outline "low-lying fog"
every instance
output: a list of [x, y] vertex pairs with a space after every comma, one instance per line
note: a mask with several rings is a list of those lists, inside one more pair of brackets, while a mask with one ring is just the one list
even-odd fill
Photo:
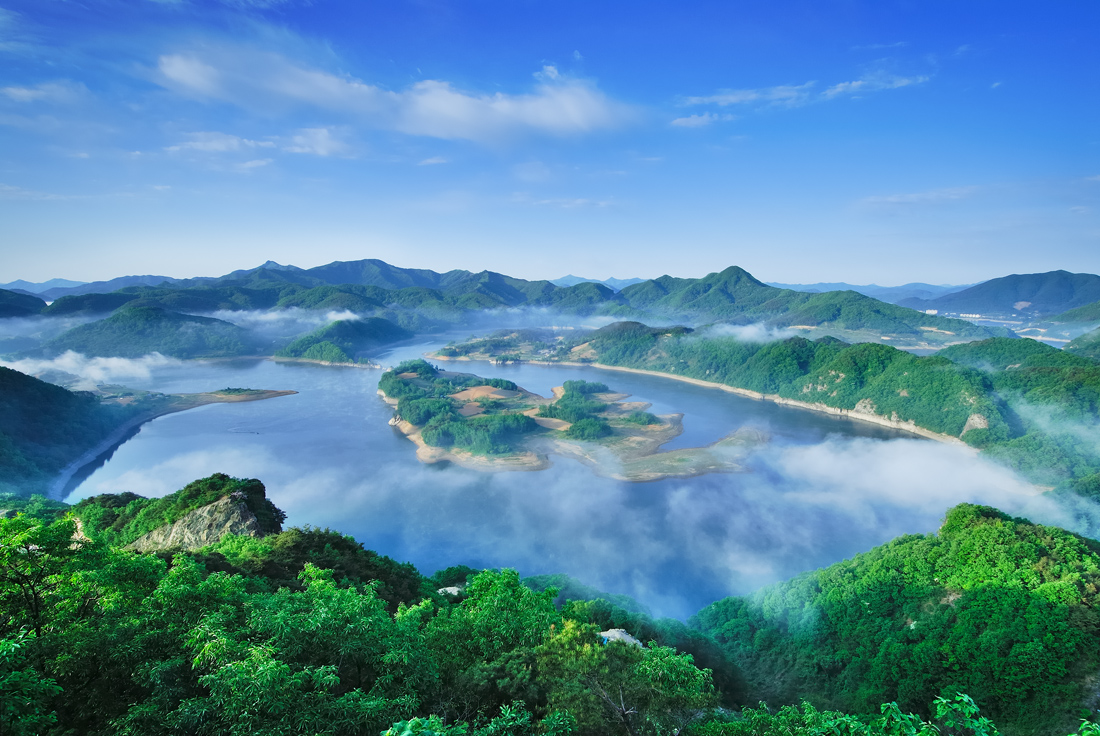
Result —
[[[638, 484], [604, 480], [574, 461], [556, 459], [550, 471], [483, 474], [452, 467], [424, 466], [414, 459], [414, 446], [385, 423], [392, 412], [375, 394], [379, 371], [251, 360], [183, 363], [153, 359], [106, 363], [70, 356], [65, 365], [72, 371], [105, 371], [110, 380], [162, 391], [197, 391], [228, 386], [299, 390], [299, 395], [245, 404], [208, 406], [154, 420], [78, 487], [71, 500], [103, 492], [131, 491], [161, 496], [213, 471], [262, 479], [275, 503], [288, 512], [288, 524], [330, 527], [352, 535], [370, 548], [417, 565], [425, 574], [451, 564], [518, 568], [523, 575], [563, 571], [604, 590], [636, 596], [658, 614], [684, 617], [722, 596], [742, 593], [851, 556], [903, 534], [935, 532], [947, 508], [964, 501], [990, 504], [1013, 514], [1073, 528], [1069, 514], [1010, 471], [958, 447], [905, 437], [873, 426], [756, 401], [661, 378], [612, 373], [591, 368], [465, 364], [463, 369], [510, 378], [543, 395], [569, 377], [600, 381], [654, 403], [655, 412], [684, 411], [685, 431], [676, 446], [706, 444], [743, 425], [765, 428], [773, 440], [750, 457], [750, 472]], [[418, 355], [444, 341], [401, 348], [381, 359], [387, 364]]]

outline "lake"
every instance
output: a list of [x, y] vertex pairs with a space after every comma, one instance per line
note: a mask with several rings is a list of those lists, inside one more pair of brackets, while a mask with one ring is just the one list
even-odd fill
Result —
[[[603, 590], [635, 596], [657, 614], [684, 618], [710, 602], [852, 556], [904, 533], [932, 533], [951, 504], [971, 500], [1057, 522], [1057, 513], [1017, 476], [966, 451], [865, 423], [763, 402], [658, 377], [558, 366], [493, 366], [487, 363], [443, 363], [441, 367], [508, 379], [544, 396], [567, 379], [598, 381], [652, 404], [654, 413], [683, 412], [684, 433], [665, 446], [669, 449], [708, 444], [745, 425], [766, 430], [772, 441], [749, 456], [749, 472], [632, 484], [600, 478], [578, 462], [555, 457], [549, 471], [485, 474], [448, 465], [425, 466], [415, 459], [415, 446], [387, 424], [393, 412], [375, 393], [380, 370], [258, 360], [227, 361], [167, 362], [118, 381], [132, 387], [169, 393], [205, 391], [229, 387], [297, 390], [297, 395], [256, 402], [210, 405], [157, 419], [143, 426], [75, 487], [67, 500], [123, 490], [158, 497], [214, 472], [262, 479], [272, 500], [288, 514], [287, 525], [329, 527], [351, 535], [367, 547], [417, 566], [425, 575], [445, 566], [516, 567], [523, 576], [562, 571]], [[400, 347], [378, 358], [389, 366], [441, 346], [439, 340]]]

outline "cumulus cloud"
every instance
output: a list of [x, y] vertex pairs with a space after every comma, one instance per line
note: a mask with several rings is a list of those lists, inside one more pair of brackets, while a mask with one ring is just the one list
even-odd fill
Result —
[[592, 83], [562, 74], [556, 67], [546, 66], [535, 75], [536, 86], [532, 92], [517, 94], [496, 93], [488, 94], [460, 90], [443, 80], [423, 80], [401, 91], [387, 90], [355, 78], [306, 67], [278, 54], [239, 48], [224, 48], [161, 55], [154, 78], [163, 86], [194, 97], [220, 100], [248, 107], [306, 106], [343, 114], [369, 125], [412, 135], [491, 142], [503, 136], [529, 132], [561, 136], [575, 135], [620, 126], [632, 116], [628, 107], [610, 99]]

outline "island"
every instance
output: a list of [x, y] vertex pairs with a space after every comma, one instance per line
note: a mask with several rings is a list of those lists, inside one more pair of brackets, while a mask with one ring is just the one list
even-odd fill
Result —
[[450, 462], [466, 468], [488, 472], [511, 470], [542, 470], [550, 466], [550, 454], [574, 458], [593, 469], [597, 474], [619, 480], [639, 482], [720, 472], [743, 472], [745, 456], [768, 439], [758, 430], [743, 428], [707, 446], [664, 451], [659, 448], [682, 433], [682, 414], [655, 415], [648, 412], [650, 403], [626, 401], [630, 395], [613, 392], [606, 384], [577, 380], [553, 389], [553, 397], [543, 397], [519, 387], [511, 381], [442, 370], [420, 359], [405, 362], [381, 376], [378, 394], [396, 410], [389, 423], [417, 446], [416, 457], [424, 463]]

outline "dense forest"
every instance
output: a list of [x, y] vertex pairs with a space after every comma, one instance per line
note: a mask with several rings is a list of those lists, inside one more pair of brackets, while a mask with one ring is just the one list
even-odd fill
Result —
[[230, 357], [258, 352], [247, 331], [235, 325], [221, 320], [178, 313], [157, 307], [128, 305], [103, 320], [75, 327], [47, 343], [41, 351], [48, 355], [55, 355], [70, 350], [90, 356], [138, 358], [154, 352], [181, 359], [190, 358]]
[[90, 393], [74, 392], [5, 367], [0, 367], [0, 492], [41, 492], [59, 471], [82, 454], [93, 447], [143, 409], [142, 405], [106, 404]]
[[[910, 537], [744, 599], [727, 599], [704, 610], [690, 623], [652, 619], [631, 599], [603, 595], [562, 576], [522, 580], [516, 572], [451, 567], [428, 577], [328, 529], [281, 529], [282, 515], [267, 499], [261, 482], [214, 475], [162, 499], [98, 496], [76, 505], [0, 496], [0, 611], [0, 732], [6, 734], [441, 734], [470, 736], [848, 734], [998, 733], [989, 715], [1009, 734], [1066, 734], [1088, 715], [1088, 678], [1096, 667], [1098, 545], [1066, 533], [965, 504], [951, 511], [938, 536]], [[234, 499], [265, 516], [262, 533], [232, 536], [198, 550], [167, 549], [141, 554], [123, 546], [157, 524], [181, 523], [219, 499]], [[792, 706], [775, 709], [756, 703], [762, 695]]]
[[352, 362], [364, 358], [368, 351], [412, 337], [412, 333], [387, 320], [379, 318], [367, 318], [360, 320], [341, 320], [335, 321], [297, 339], [274, 354], [278, 357], [291, 357], [337, 363]]
[[1100, 420], [1100, 362], [1028, 339], [996, 338], [949, 347], [932, 356], [919, 356], [879, 343], [848, 344], [831, 336], [812, 340], [798, 337], [761, 343], [722, 336], [719, 331], [651, 327], [635, 322], [622, 322], [567, 338], [546, 330], [505, 331], [442, 349], [444, 355], [493, 355], [516, 358], [586, 362], [651, 370], [719, 383], [768, 395], [857, 412], [872, 413], [963, 440], [1023, 473], [1035, 482], [1092, 495], [1100, 492], [1100, 449], [1089, 439]]

